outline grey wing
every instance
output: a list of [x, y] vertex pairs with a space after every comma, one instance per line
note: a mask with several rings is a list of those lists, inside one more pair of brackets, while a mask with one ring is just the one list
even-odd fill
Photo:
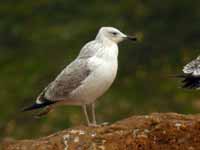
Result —
[[45, 90], [44, 97], [49, 100], [52, 101], [57, 101], [66, 99], [72, 91], [80, 86], [82, 82], [83, 81], [88, 77], [91, 71], [90, 70], [86, 59], [78, 59], [73, 62], [62, 71], [57, 77]]
[[200, 56], [198, 57], [196, 57], [198, 58], [190, 62], [186, 65], [184, 66], [183, 71], [185, 74], [190, 74], [196, 76], [200, 76]]

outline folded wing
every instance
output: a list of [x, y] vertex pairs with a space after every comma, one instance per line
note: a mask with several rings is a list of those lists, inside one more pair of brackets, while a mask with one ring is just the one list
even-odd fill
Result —
[[67, 99], [70, 93], [81, 85], [84, 80], [88, 77], [91, 71], [90, 70], [87, 64], [87, 61], [83, 59], [78, 59], [73, 62], [62, 71], [57, 77], [48, 87], [44, 95], [45, 98], [50, 100], [53, 101], [57, 101], [65, 99]]

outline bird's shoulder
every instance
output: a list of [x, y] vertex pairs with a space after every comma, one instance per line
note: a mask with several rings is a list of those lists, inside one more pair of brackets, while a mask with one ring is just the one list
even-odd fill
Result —
[[104, 46], [102, 43], [96, 40], [92, 40], [94, 41], [91, 41], [85, 44], [80, 51], [79, 56], [78, 54], [78, 58], [88, 58], [94, 56], [98, 51], [98, 50], [103, 48]]

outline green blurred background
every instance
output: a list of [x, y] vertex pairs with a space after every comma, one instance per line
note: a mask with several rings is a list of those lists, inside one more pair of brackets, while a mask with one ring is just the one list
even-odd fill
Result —
[[32, 103], [43, 88], [69, 63], [74, 59], [79, 52], [80, 48], [88, 41], [94, 39], [98, 29], [102, 26], [113, 26], [126, 33], [132, 34], [137, 33], [142, 39], [137, 43], [125, 42], [120, 44], [119, 61], [119, 68], [118, 75], [112, 87], [101, 99], [97, 107], [97, 117], [99, 122], [107, 121], [112, 122], [137, 114], [147, 114], [153, 112], [161, 112], [196, 113], [200, 113], [200, 92], [180, 89], [180, 81], [169, 76], [181, 73], [182, 66], [194, 58], [199, 54], [200, 46], [200, 0], [167, 0], [163, 1], [159, 0], [99, 0], [95, 1], [89, 0], [80, 1], [72, 0], [8, 0], [0, 2], [0, 137], [29, 138], [34, 138], [46, 135], [66, 128], [84, 123], [84, 117], [79, 107], [67, 106], [62, 106], [46, 116], [40, 119], [34, 119], [32, 113], [21, 113], [20, 109], [26, 105]]

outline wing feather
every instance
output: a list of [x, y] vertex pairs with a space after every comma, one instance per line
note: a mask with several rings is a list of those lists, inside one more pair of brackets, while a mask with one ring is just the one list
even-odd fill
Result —
[[185, 75], [178, 76], [182, 78], [183, 78], [182, 83], [183, 83], [182, 87], [184, 88], [193, 89], [199, 89], [200, 85], [200, 56], [198, 57], [194, 60], [193, 60], [184, 66], [183, 70], [184, 74]]
[[188, 63], [188, 64], [184, 66], [183, 71], [185, 74], [190, 74], [196, 76], [200, 76], [200, 57], [196, 57], [198, 58], [194, 60]]
[[45, 89], [44, 98], [53, 101], [57, 101], [62, 100], [68, 98], [69, 94], [75, 89], [79, 87], [82, 83], [89, 75], [91, 71], [90, 70], [88, 66], [87, 60], [83, 59], [77, 59], [74, 61], [68, 66], [58, 75], [54, 81], [50, 83], [50, 85]]

